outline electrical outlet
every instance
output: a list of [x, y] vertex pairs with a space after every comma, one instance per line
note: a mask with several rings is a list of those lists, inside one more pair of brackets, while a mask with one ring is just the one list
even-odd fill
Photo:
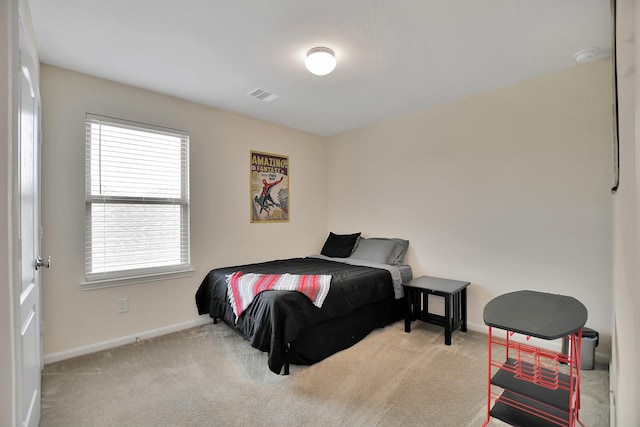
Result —
[[129, 311], [129, 305], [128, 298], [119, 298], [117, 302], [118, 309], [118, 313], [125, 313]]

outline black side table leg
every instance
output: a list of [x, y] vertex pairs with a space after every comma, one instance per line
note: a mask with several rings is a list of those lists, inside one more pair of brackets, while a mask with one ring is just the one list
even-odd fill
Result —
[[413, 296], [411, 290], [406, 287], [404, 288], [406, 304], [405, 321], [405, 332], [409, 334], [411, 326], [412, 310], [412, 300]]
[[461, 310], [462, 320], [461, 331], [466, 333], [467, 329], [467, 291], [466, 286], [461, 292], [461, 306], [462, 304]]
[[445, 301], [445, 314], [444, 318], [445, 334], [445, 345], [451, 345], [452, 318], [451, 317], [451, 294], [449, 294], [444, 297]]

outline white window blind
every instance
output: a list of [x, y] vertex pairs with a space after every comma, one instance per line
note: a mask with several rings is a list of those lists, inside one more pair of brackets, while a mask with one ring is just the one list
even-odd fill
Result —
[[189, 135], [184, 132], [116, 119], [87, 114], [86, 123], [86, 282], [136, 277], [186, 270], [190, 268], [189, 229]]

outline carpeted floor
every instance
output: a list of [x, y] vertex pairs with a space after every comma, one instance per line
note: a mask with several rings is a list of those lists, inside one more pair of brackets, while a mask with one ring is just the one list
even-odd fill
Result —
[[[444, 346], [443, 328], [421, 322], [414, 322], [411, 333], [405, 334], [402, 321], [376, 331], [354, 346], [312, 366], [291, 366], [290, 376], [275, 375], [267, 369], [267, 354], [256, 350], [224, 324], [209, 325], [46, 366], [43, 375], [42, 410], [41, 426], [243, 426], [250, 425], [273, 426], [481, 426], [486, 417], [487, 365], [487, 336], [476, 332], [454, 332], [452, 346]], [[580, 419], [585, 426], [602, 427], [609, 425], [608, 367], [597, 365], [595, 370], [582, 372], [582, 403]], [[499, 421], [492, 420], [489, 426], [503, 426]]]

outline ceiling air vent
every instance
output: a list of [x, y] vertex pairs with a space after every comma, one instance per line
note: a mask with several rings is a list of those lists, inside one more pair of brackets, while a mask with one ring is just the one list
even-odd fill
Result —
[[270, 102], [279, 97], [276, 95], [266, 91], [259, 88], [257, 88], [248, 92], [246, 95], [265, 101]]

